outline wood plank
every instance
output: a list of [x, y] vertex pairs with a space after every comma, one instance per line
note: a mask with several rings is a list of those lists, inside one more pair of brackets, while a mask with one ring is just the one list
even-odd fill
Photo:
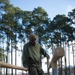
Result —
[[28, 69], [23, 67], [17, 66], [10, 64], [0, 61], [0, 67], [9, 68], [20, 70], [28, 71]]

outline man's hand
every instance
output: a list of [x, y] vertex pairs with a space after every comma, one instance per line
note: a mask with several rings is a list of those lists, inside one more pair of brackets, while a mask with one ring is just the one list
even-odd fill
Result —
[[[48, 54], [47, 59], [47, 64], [49, 67], [50, 61], [49, 63], [50, 56]], [[49, 72], [49, 68], [48, 66], [48, 70]]]

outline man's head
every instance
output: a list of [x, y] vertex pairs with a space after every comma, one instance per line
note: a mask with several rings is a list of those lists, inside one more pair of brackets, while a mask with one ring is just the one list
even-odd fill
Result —
[[30, 34], [29, 36], [29, 40], [30, 44], [34, 46], [36, 43], [36, 35], [34, 34]]

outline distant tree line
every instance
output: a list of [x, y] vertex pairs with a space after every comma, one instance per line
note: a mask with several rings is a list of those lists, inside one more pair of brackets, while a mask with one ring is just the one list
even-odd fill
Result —
[[[39, 38], [39, 40], [38, 40], [41, 45], [44, 45], [42, 44], [47, 45], [45, 46], [49, 48], [52, 44], [53, 43], [58, 45], [62, 43], [63, 42], [67, 42], [75, 40], [75, 9], [71, 10], [73, 11], [68, 12], [68, 13], [67, 17], [65, 14], [59, 15], [61, 14], [57, 14], [53, 19], [52, 21], [48, 16], [47, 12], [41, 7], [34, 8], [34, 10], [30, 11], [24, 11], [19, 8], [20, 7], [15, 7], [11, 4], [10, 4], [9, 0], [0, 0], [0, 47], [2, 47], [3, 42], [6, 42], [7, 44], [6, 50], [8, 51], [13, 49], [13, 47], [16, 51], [17, 49], [16, 43], [17, 44], [19, 42], [21, 43], [25, 43], [29, 34], [32, 33], [38, 34], [37, 35]], [[12, 47], [9, 47], [10, 46]]]

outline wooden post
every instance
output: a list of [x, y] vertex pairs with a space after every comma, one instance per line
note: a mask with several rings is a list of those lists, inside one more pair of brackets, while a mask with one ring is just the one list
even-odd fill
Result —
[[64, 55], [64, 49], [61, 47], [59, 46], [55, 49], [54, 50], [53, 57], [50, 64], [48, 69], [52, 68], [52, 75], [57, 75], [58, 73], [57, 65], [57, 61], [58, 61], [60, 57], [61, 59]]

